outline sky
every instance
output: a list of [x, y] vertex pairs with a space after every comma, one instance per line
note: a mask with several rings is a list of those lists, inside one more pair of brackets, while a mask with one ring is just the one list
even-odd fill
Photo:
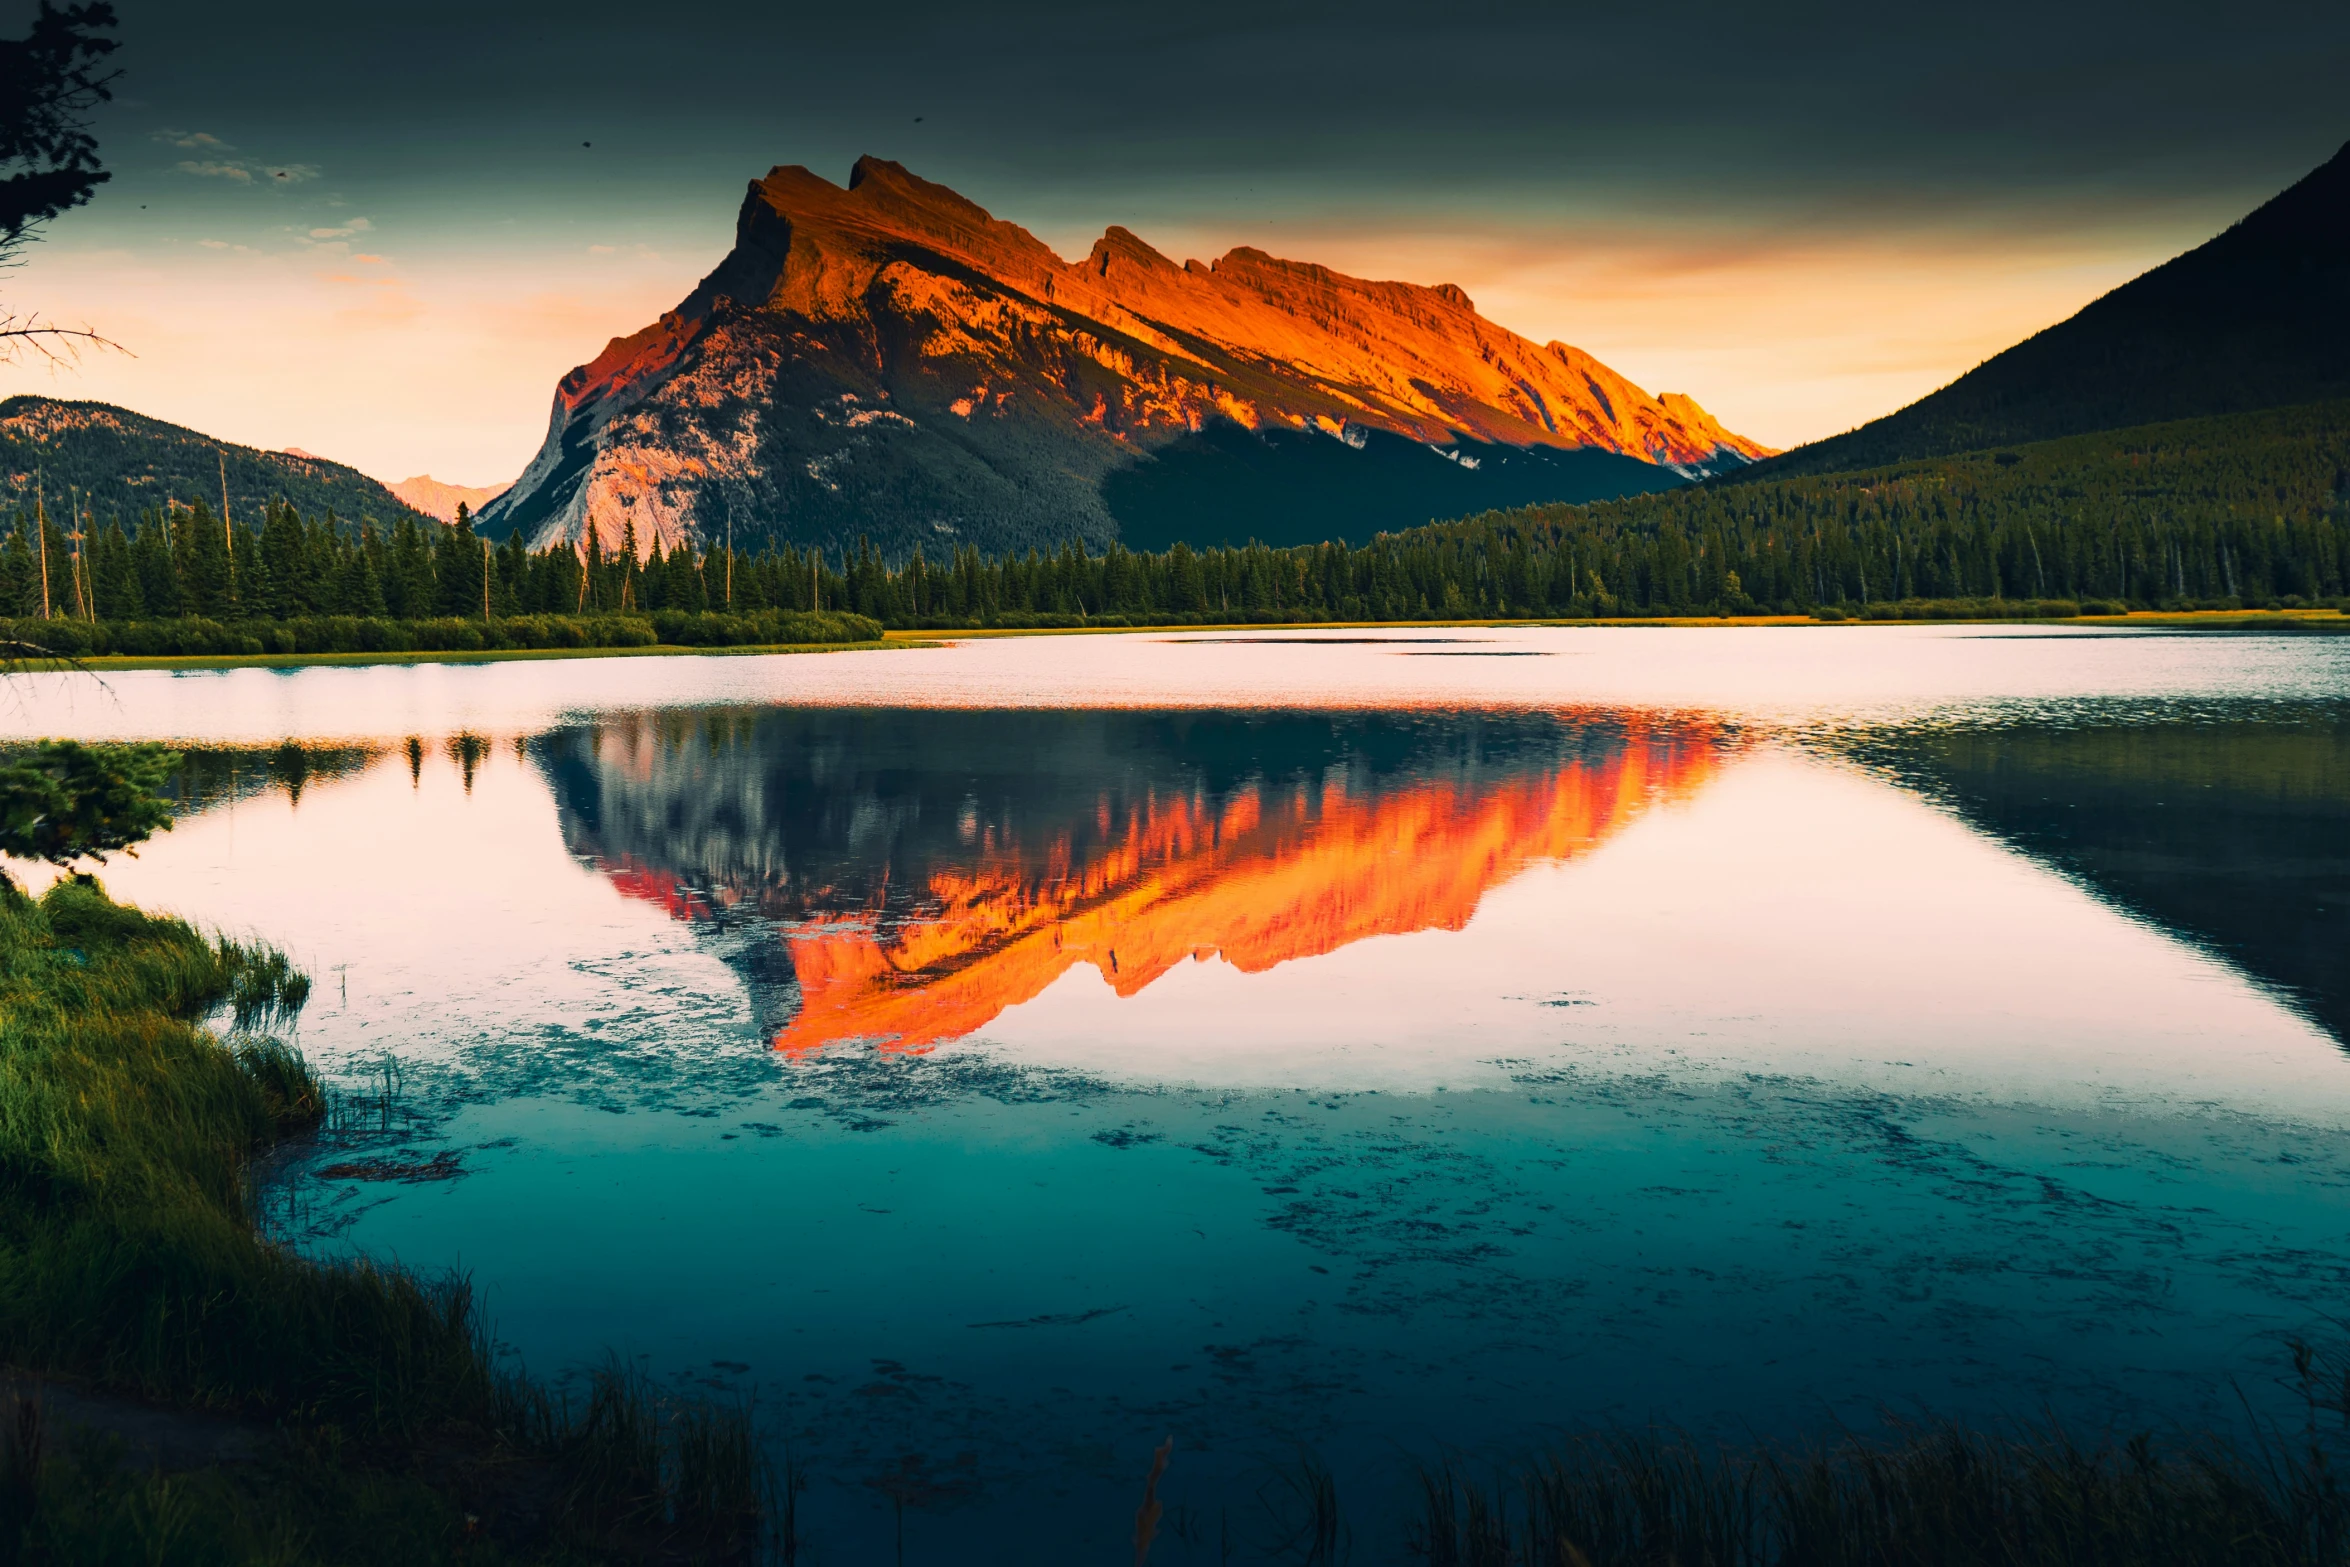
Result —
[[[838, 182], [869, 151], [952, 187], [1074, 257], [1116, 222], [1180, 259], [1248, 244], [1360, 275], [1462, 285], [1488, 318], [1532, 338], [1581, 346], [1650, 390], [1688, 392], [1736, 431], [1781, 447], [1835, 433], [1910, 401], [2248, 212], [2350, 140], [2350, 5], [2259, 1], [1928, 5], [1251, 5], [1245, 8], [895, 3], [887, 6], [410, 0], [341, 8], [284, 0], [119, 0], [122, 80], [97, 125], [112, 180], [0, 277], [0, 307], [102, 332], [123, 349], [0, 367], [0, 391], [103, 400], [262, 448], [300, 447], [392, 481], [418, 472], [475, 486], [510, 481], [542, 440], [558, 377], [675, 304], [725, 254], [746, 182], [777, 164], [803, 164]], [[0, 31], [20, 34], [34, 6], [0, 0]]]

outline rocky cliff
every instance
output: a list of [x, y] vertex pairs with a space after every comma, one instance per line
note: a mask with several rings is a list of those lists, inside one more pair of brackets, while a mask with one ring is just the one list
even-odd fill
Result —
[[1652, 396], [1586, 354], [1559, 342], [1540, 346], [1482, 318], [1460, 288], [1367, 281], [1242, 247], [1212, 263], [1172, 261], [1123, 228], [1111, 228], [1082, 260], [1067, 263], [1031, 234], [890, 162], [862, 158], [844, 188], [791, 166], [750, 185], [733, 250], [673, 313], [608, 347], [558, 384], [546, 443], [513, 488], [482, 511], [484, 529], [545, 543], [595, 533], [610, 547], [632, 526], [639, 543], [784, 538], [837, 545], [865, 534], [891, 554], [970, 542], [991, 550], [1134, 537], [1130, 514], [1150, 513], [1147, 533], [1230, 531], [1223, 513], [1288, 470], [1313, 471], [1305, 496], [1343, 496], [1342, 516], [1305, 519], [1310, 536], [1362, 533], [1489, 505], [1657, 488], [1767, 455], [1682, 395]]

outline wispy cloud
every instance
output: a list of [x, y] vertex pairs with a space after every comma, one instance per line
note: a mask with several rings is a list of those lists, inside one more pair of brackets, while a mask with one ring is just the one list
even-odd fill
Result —
[[346, 225], [335, 227], [319, 227], [309, 230], [309, 239], [319, 241], [347, 239], [372, 230], [372, 223], [364, 217], [352, 218]]
[[[317, 178], [321, 171], [317, 166], [306, 164], [272, 164], [242, 159], [212, 158], [182, 160], [175, 165], [179, 172], [200, 177], [224, 179], [249, 185], [302, 183]], [[188, 146], [194, 143], [183, 141], [174, 145]]]
[[233, 145], [209, 133], [165, 128], [155, 132], [152, 139], [159, 143], [184, 150], [215, 153], [233, 150]]

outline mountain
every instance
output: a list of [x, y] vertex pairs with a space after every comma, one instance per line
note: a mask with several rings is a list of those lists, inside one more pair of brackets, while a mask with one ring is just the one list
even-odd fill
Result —
[[1740, 479], [1842, 471], [2088, 432], [2350, 396], [2350, 144], [2329, 161], [2215, 238], [2099, 298], [2075, 315], [1994, 357], [1940, 391], [1854, 431], [1802, 447], [1737, 474]]
[[[484, 531], [546, 543], [594, 532], [611, 545], [632, 522], [641, 541], [782, 539], [838, 545], [867, 534], [889, 555], [970, 542], [992, 552], [1067, 542], [1208, 542], [1235, 530], [1353, 536], [1489, 506], [1653, 490], [1767, 455], [1682, 395], [1651, 396], [1577, 348], [1533, 343], [1483, 319], [1460, 288], [1368, 281], [1241, 247], [1211, 264], [1173, 261], [1115, 226], [1077, 263], [948, 189], [870, 156], [857, 161], [845, 190], [800, 167], [778, 167], [748, 188], [733, 250], [672, 313], [609, 346], [558, 384], [546, 442], [510, 492], [483, 509]], [[1262, 504], [1264, 485], [1296, 500]]]
[[110, 405], [22, 395], [0, 401], [0, 510], [32, 510], [37, 494], [44, 495], [52, 516], [63, 519], [69, 502], [102, 520], [118, 518], [129, 528], [146, 509], [199, 500], [216, 509], [222, 504], [224, 471], [231, 515], [257, 521], [265, 504], [282, 499], [313, 515], [331, 511], [348, 521], [368, 517], [387, 524], [412, 510], [380, 483], [348, 466], [303, 454], [265, 451], [230, 443]]
[[472, 487], [449, 484], [426, 475], [418, 475], [396, 482], [388, 487], [392, 494], [414, 509], [445, 522], [453, 521], [460, 503], [474, 513], [504, 492], [506, 486]]

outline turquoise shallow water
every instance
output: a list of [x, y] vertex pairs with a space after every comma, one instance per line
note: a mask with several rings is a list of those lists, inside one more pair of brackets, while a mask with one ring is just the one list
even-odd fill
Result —
[[107, 881], [116, 892], [285, 942], [320, 980], [301, 1043], [349, 1086], [396, 1069], [404, 1118], [368, 1155], [460, 1174], [414, 1182], [324, 1178], [349, 1145], [296, 1152], [271, 1188], [275, 1218], [298, 1244], [468, 1269], [491, 1298], [505, 1348], [548, 1375], [624, 1352], [666, 1381], [744, 1396], [812, 1478], [801, 1514], [814, 1560], [868, 1561], [904, 1520], [908, 1561], [1093, 1559], [1125, 1542], [1152, 1445], [1172, 1434], [1165, 1561], [1270, 1558], [1305, 1458], [1330, 1465], [1362, 1560], [1390, 1555], [1416, 1464], [1449, 1455], [1501, 1463], [1563, 1433], [1663, 1420], [1708, 1434], [1799, 1436], [1899, 1415], [2058, 1416], [2079, 1427], [2228, 1423], [2281, 1398], [2279, 1338], [2339, 1311], [2350, 1262], [2340, 964], [2350, 860], [2350, 665], [2334, 641], [1861, 632], [1495, 632], [1299, 646], [1136, 638], [1017, 642], [886, 655], [114, 679], [36, 691], [13, 726], [195, 741], [189, 818]]

